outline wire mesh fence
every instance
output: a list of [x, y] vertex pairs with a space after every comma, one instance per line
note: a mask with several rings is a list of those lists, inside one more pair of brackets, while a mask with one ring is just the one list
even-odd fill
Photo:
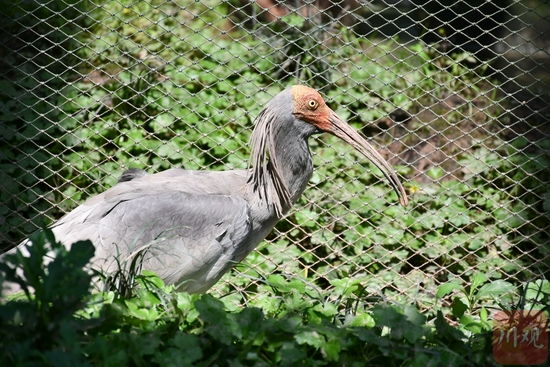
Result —
[[149, 1], [22, 0], [2, 2], [3, 21], [0, 27], [0, 165], [0, 247], [8, 249], [45, 223], [50, 223], [89, 197], [114, 185], [125, 169], [139, 167], [153, 173], [174, 167], [220, 170], [247, 167], [250, 150], [248, 142], [255, 117], [267, 101], [290, 84], [306, 84], [318, 89], [333, 109], [372, 141], [405, 181], [412, 204], [403, 209], [375, 169], [349, 147], [330, 136], [320, 136], [309, 141], [316, 168], [311, 183], [298, 204], [258, 249], [213, 289], [219, 294], [252, 294], [269, 273], [306, 278], [324, 289], [338, 281], [360, 282], [367, 293], [404, 303], [413, 300], [428, 307], [439, 284], [455, 279], [466, 282], [476, 273], [518, 284], [549, 272], [550, 136], [546, 128], [549, 116], [550, 4], [543, 0], [521, 1], [420, 0], [332, 1], [159, 0]]

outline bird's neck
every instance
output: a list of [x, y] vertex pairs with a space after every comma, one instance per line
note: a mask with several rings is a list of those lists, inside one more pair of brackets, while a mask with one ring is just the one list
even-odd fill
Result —
[[290, 131], [282, 128], [271, 132], [271, 136], [264, 140], [263, 152], [268, 151], [269, 159], [263, 159], [266, 155], [259, 157], [257, 151], [254, 158], [254, 165], [249, 182], [255, 194], [259, 195], [260, 200], [265, 201], [268, 205], [273, 206], [277, 217], [282, 217], [299, 198], [305, 189], [313, 171], [313, 164], [307, 141], [309, 134], [305, 135], [299, 131]]
[[[274, 161], [281, 162], [279, 168], [286, 186], [289, 192], [291, 201], [291, 205], [297, 202], [305, 189], [313, 173], [313, 167], [312, 158], [308, 146], [307, 137], [299, 137], [295, 136], [289, 137], [287, 136], [279, 142], [278, 147], [274, 152], [275, 159], [272, 158], [270, 162]], [[278, 173], [270, 173], [274, 176]]]

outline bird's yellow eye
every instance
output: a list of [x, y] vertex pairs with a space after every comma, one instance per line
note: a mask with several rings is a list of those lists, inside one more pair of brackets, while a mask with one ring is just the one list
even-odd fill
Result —
[[317, 109], [318, 105], [318, 102], [314, 100], [309, 100], [307, 105], [310, 110], [314, 110]]

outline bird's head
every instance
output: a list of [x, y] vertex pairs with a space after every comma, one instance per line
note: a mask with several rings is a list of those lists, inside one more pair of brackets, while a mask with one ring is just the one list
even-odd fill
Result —
[[363, 138], [349, 125], [345, 122], [329, 107], [328, 107], [319, 93], [313, 89], [302, 85], [296, 85], [290, 88], [293, 100], [293, 114], [296, 119], [306, 122], [316, 127], [318, 131], [326, 132], [335, 135], [352, 146], [372, 162], [375, 166], [379, 168], [399, 197], [400, 203], [404, 206], [408, 205], [408, 199], [405, 191], [396, 174], [392, 168], [382, 156]]

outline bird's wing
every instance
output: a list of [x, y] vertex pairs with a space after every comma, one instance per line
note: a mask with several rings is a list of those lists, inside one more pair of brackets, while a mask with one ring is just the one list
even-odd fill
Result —
[[108, 210], [110, 205], [116, 205], [119, 201], [132, 200], [144, 196], [153, 196], [170, 192], [180, 192], [199, 196], [206, 195], [218, 195], [237, 196], [246, 183], [247, 171], [239, 170], [214, 172], [210, 171], [194, 171], [179, 169], [171, 169], [147, 176], [142, 170], [130, 171], [139, 174], [126, 177], [116, 185], [102, 193], [92, 197], [57, 221], [51, 228], [63, 226], [68, 223], [92, 222], [91, 217], [101, 216]]
[[136, 188], [115, 194], [109, 190], [105, 193], [94, 197], [92, 203], [87, 202], [74, 210], [53, 226], [53, 230], [58, 240], [67, 245], [81, 239], [91, 239], [96, 248], [94, 266], [113, 271], [115, 255], [124, 260], [137, 250], [146, 249], [143, 269], [153, 271], [169, 284], [178, 284], [183, 281], [190, 281], [181, 288], [191, 291], [204, 291], [215, 283], [232, 264], [235, 252], [242, 246], [248, 246], [247, 241], [252, 228], [249, 206], [245, 200], [237, 196], [221, 195], [197, 195], [179, 191], [148, 187]]
[[118, 182], [118, 183], [130, 181], [134, 179], [142, 177], [147, 175], [146, 171], [141, 169], [133, 168], [132, 168], [123, 172], [121, 176], [119, 177]]

